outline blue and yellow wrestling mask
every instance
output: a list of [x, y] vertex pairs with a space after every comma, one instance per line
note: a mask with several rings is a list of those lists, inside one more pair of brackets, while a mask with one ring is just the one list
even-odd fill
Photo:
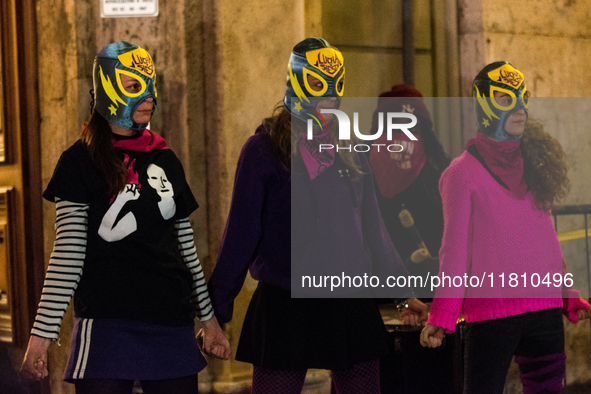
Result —
[[[288, 63], [287, 89], [284, 101], [285, 108], [293, 115], [305, 121], [310, 118], [309, 114], [316, 110], [317, 103], [325, 98], [337, 97], [336, 109], [338, 109], [344, 92], [344, 60], [340, 51], [332, 46], [325, 40], [321, 38], [308, 38], [295, 46]], [[309, 74], [318, 79], [322, 84], [322, 88], [317, 91], [310, 86], [308, 79]]]
[[[133, 121], [134, 112], [143, 101], [149, 98], [154, 98], [153, 111], [156, 107], [155, 68], [151, 56], [143, 49], [127, 42], [117, 42], [104, 47], [94, 59], [93, 76], [95, 99], [95, 110], [110, 123], [127, 129], [142, 130], [147, 127], [147, 123], [139, 124]], [[122, 74], [134, 78], [141, 86], [138, 92], [130, 93], [125, 90], [121, 78]]]
[[[474, 79], [473, 86], [474, 107], [476, 113], [479, 132], [494, 140], [501, 141], [515, 141], [523, 139], [523, 133], [519, 135], [508, 134], [505, 130], [506, 123], [509, 117], [518, 110], [524, 109], [527, 123], [529, 93], [526, 88], [523, 74], [507, 62], [501, 61], [486, 65]], [[505, 93], [509, 96], [501, 99], [495, 99], [495, 92]]]

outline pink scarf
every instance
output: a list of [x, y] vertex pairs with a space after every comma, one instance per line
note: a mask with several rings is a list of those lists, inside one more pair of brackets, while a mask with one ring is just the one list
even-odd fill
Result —
[[126, 150], [147, 152], [152, 150], [156, 150], [169, 149], [164, 139], [155, 133], [147, 129], [144, 129], [139, 137], [126, 139], [118, 140], [113, 139], [113, 146], [117, 148], [121, 148]]
[[[120, 148], [125, 150], [145, 152], [157, 150], [169, 149], [165, 141], [162, 137], [145, 128], [137, 138], [129, 138], [118, 140], [112, 139], [113, 146], [116, 148]], [[123, 161], [128, 170], [128, 184], [134, 184], [141, 188], [141, 185], [139, 181], [138, 174], [134, 169], [135, 159], [129, 162], [129, 156], [124, 153], [124, 159]], [[111, 197], [110, 204], [114, 201], [117, 195]]]
[[466, 149], [471, 145], [475, 145], [491, 172], [498, 176], [519, 199], [523, 199], [527, 192], [527, 185], [523, 179], [524, 169], [524, 163], [520, 148], [521, 141], [495, 141], [479, 133], [476, 137], [467, 142]]
[[322, 153], [320, 150], [320, 144], [330, 144], [334, 146], [334, 144], [327, 128], [322, 134], [314, 135], [312, 140], [308, 140], [306, 134], [301, 138], [299, 144], [299, 150], [307, 169], [311, 180], [315, 179], [319, 175], [334, 164], [335, 155], [335, 151], [334, 147], [330, 149], [326, 149], [322, 146]]

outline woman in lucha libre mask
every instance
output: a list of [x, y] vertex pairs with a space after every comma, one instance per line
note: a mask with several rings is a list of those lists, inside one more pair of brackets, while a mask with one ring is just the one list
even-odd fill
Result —
[[[382, 233], [371, 173], [366, 158], [354, 152], [319, 149], [319, 144], [336, 140], [334, 116], [320, 111], [338, 108], [344, 91], [344, 60], [341, 52], [320, 38], [308, 38], [295, 46], [288, 64], [287, 93], [272, 117], [267, 118], [243, 147], [238, 163], [230, 212], [217, 263], [209, 283], [210, 294], [219, 321], [225, 323], [231, 319], [233, 301], [241, 288], [248, 270], [259, 283], [250, 303], [242, 330], [236, 359], [254, 364], [252, 393], [301, 393], [308, 368], [330, 369], [337, 393], [380, 393], [378, 358], [386, 352], [385, 332], [379, 311], [370, 298], [291, 298], [291, 268], [295, 263], [315, 268], [327, 263], [319, 256], [330, 256], [343, 265], [360, 267], [370, 272], [371, 258], [368, 254], [384, 256], [388, 263], [401, 274], [408, 274], [387, 235]], [[405, 320], [416, 324], [426, 317], [426, 306], [415, 299], [411, 299]], [[315, 123], [312, 140], [304, 138], [308, 118]], [[361, 215], [361, 211], [376, 213], [376, 220], [369, 224]], [[334, 235], [336, 227], [343, 236], [340, 242]]]
[[207, 365], [195, 340], [194, 317], [199, 317], [208, 336], [203, 351], [221, 358], [229, 358], [229, 344], [215, 318], [193, 240], [193, 234], [188, 217], [198, 206], [186, 181], [181, 163], [162, 138], [147, 128], [156, 104], [155, 69], [150, 55], [144, 49], [126, 42], [118, 42], [101, 49], [94, 62], [94, 93], [96, 99], [91, 117], [78, 141], [63, 153], [43, 197], [56, 204], [56, 240], [49, 264], [38, 311], [21, 371], [23, 375], [38, 380], [47, 376], [47, 350], [51, 341], [58, 340], [62, 318], [73, 295], [75, 319], [71, 342], [71, 352], [63, 379], [75, 384], [77, 394], [94, 393], [131, 394], [135, 380], [139, 380], [145, 393], [197, 394], [197, 373]]
[[[463, 154], [452, 162], [441, 178], [440, 187], [444, 210], [445, 228], [440, 257], [440, 272], [448, 276], [494, 276], [494, 285], [485, 289], [448, 286], [437, 288], [429, 320], [421, 335], [422, 346], [439, 347], [445, 332], [454, 332], [460, 312], [466, 320], [464, 393], [502, 393], [508, 369], [513, 355], [518, 364], [525, 393], [560, 393], [565, 370], [563, 314], [573, 323], [589, 316], [589, 305], [575, 290], [564, 287], [533, 287], [507, 283], [512, 275], [541, 276], [567, 273], [564, 260], [549, 211], [557, 199], [565, 196], [567, 187], [565, 156], [558, 142], [542, 130], [541, 123], [528, 118], [529, 96], [523, 74], [507, 62], [497, 62], [487, 65], [473, 81], [474, 104], [478, 125], [477, 137], [469, 141]], [[500, 274], [505, 276], [505, 288], [501, 289]]]

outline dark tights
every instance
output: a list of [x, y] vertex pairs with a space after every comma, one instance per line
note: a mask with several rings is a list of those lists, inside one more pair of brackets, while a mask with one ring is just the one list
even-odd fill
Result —
[[507, 371], [514, 355], [519, 368], [524, 394], [549, 394], [560, 393], [565, 372], [564, 333], [561, 309], [549, 309], [502, 318], [467, 324], [464, 338], [465, 348], [465, 377], [464, 394], [499, 394], [503, 393]]
[[[379, 363], [378, 359], [370, 362], [356, 364], [351, 369], [343, 370], [332, 370], [332, 378], [337, 394], [380, 394]], [[253, 371], [252, 394], [274, 394], [278, 393], [287, 394], [300, 394], [303, 387], [307, 370], [278, 370], [266, 368], [255, 367]]]
[[[144, 394], [198, 394], [198, 379], [197, 374], [190, 376], [172, 379], [154, 380], [144, 380], [140, 381]], [[76, 394], [131, 394], [133, 389], [134, 381], [130, 380], [106, 379], [80, 379], [75, 381]]]

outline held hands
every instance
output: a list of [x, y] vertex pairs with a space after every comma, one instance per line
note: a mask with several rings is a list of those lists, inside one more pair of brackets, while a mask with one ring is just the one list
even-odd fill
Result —
[[213, 318], [202, 322], [203, 327], [199, 332], [196, 337], [199, 347], [206, 355], [224, 360], [228, 360], [231, 354], [231, 350], [229, 342], [225, 334], [221, 328], [215, 316]]
[[46, 338], [42, 338], [35, 336], [31, 336], [28, 345], [26, 353], [22, 364], [19, 373], [24, 378], [34, 380], [41, 380], [48, 376], [47, 363], [47, 351], [50, 344], [51, 340]]
[[591, 317], [591, 309], [580, 309], [582, 310], [578, 310], [578, 316], [579, 320], [588, 319], [590, 319]]
[[423, 347], [436, 348], [441, 346], [443, 338], [444, 338], [445, 332], [444, 328], [427, 324], [423, 329], [420, 336], [420, 342]]
[[408, 325], [419, 326], [424, 325], [428, 319], [428, 310], [427, 306], [416, 298], [412, 298], [408, 300], [408, 308], [400, 308], [399, 311], [400, 317], [404, 325]]
[[577, 298], [573, 297], [563, 298], [564, 303], [562, 312], [568, 319], [571, 323], [576, 324], [579, 320], [588, 319], [590, 318], [591, 311], [591, 307], [587, 301], [579, 297]]

